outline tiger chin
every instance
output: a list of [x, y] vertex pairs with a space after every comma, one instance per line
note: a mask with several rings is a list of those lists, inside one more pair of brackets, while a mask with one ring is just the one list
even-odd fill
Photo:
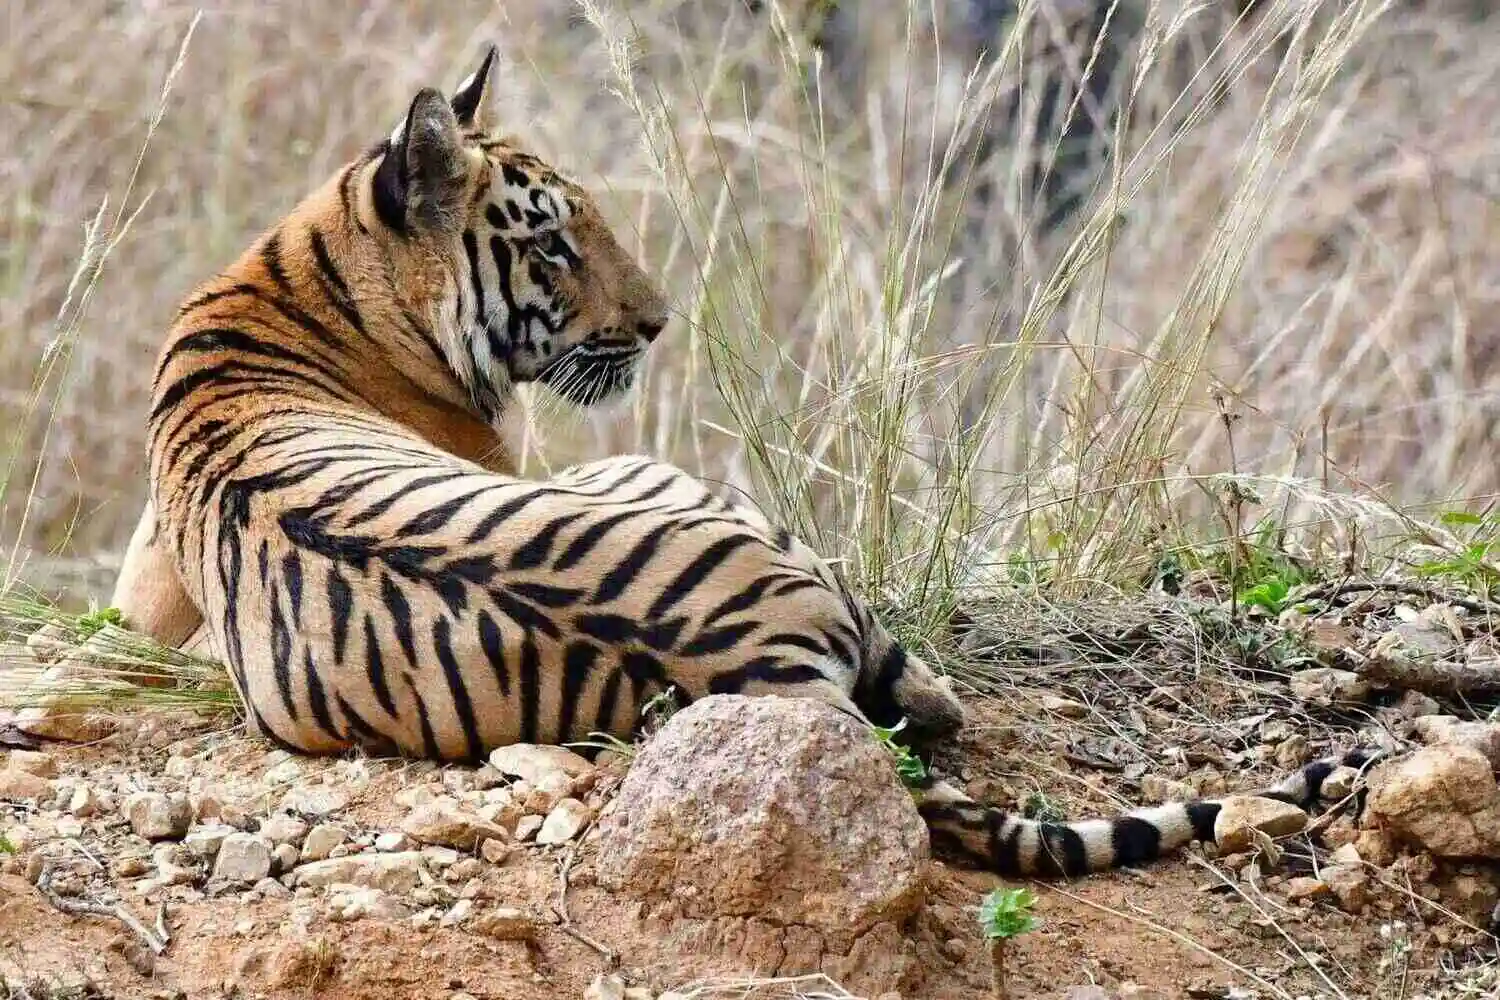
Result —
[[[664, 298], [612, 234], [587, 192], [496, 129], [486, 104], [495, 50], [451, 96], [421, 89], [391, 133], [344, 167], [182, 305], [158, 357], [148, 413], [149, 502], [129, 547], [113, 599], [130, 627], [172, 647], [203, 633], [228, 668], [255, 734], [296, 753], [327, 754], [353, 750], [470, 762], [509, 742], [563, 743], [596, 732], [636, 736], [644, 704], [670, 687], [685, 701], [720, 693], [814, 697], [870, 724], [906, 723], [913, 738], [930, 744], [950, 737], [965, 721], [961, 701], [923, 661], [902, 648], [821, 557], [754, 509], [717, 495], [673, 465], [634, 455], [577, 466], [544, 481], [520, 480], [496, 430], [517, 383], [537, 382], [579, 405], [596, 405], [622, 393], [668, 317]], [[1216, 805], [1193, 803], [1095, 823], [1037, 824], [973, 802], [936, 783], [917, 791], [938, 847], [999, 871], [1069, 874], [1152, 858], [1209, 829]], [[1315, 798], [1322, 772], [1305, 770], [1281, 793]]]

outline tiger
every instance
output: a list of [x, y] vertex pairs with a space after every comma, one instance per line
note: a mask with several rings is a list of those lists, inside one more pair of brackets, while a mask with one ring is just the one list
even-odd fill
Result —
[[[181, 306], [158, 356], [147, 417], [149, 505], [133, 539], [115, 596], [128, 626], [169, 644], [205, 627], [243, 704], [248, 730], [285, 751], [314, 756], [356, 751], [470, 764], [511, 743], [567, 744], [596, 733], [638, 739], [646, 704], [669, 690], [681, 706], [713, 694], [815, 698], [870, 726], [901, 727], [917, 748], [941, 746], [965, 725], [965, 707], [950, 682], [895, 639], [834, 565], [752, 505], [718, 493], [673, 464], [634, 454], [597, 460], [537, 480], [520, 477], [499, 442], [500, 415], [516, 384], [537, 381], [578, 406], [621, 396], [669, 316], [663, 295], [622, 249], [583, 187], [494, 130], [485, 102], [495, 49], [451, 96], [422, 88], [391, 135], [342, 169]], [[985, 805], [929, 775], [913, 790], [936, 847], [1004, 874], [1070, 876], [1153, 859], [1192, 840], [1211, 840], [1218, 802], [1163, 805], [1107, 820], [1044, 824]], [[1304, 804], [1316, 800], [1332, 762], [1312, 764], [1270, 793]]]

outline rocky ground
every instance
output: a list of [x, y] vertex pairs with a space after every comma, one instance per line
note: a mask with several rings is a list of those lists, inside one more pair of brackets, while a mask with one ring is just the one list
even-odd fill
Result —
[[[556, 748], [505, 748], [480, 769], [392, 760], [295, 758], [246, 738], [241, 730], [185, 712], [154, 709], [130, 714], [115, 734], [88, 745], [9, 750], [0, 766], [0, 968], [11, 997], [281, 997], [606, 998], [854, 996], [883, 1000], [961, 1000], [991, 996], [989, 953], [974, 912], [997, 878], [928, 860], [921, 825], [880, 746], [809, 704], [713, 699], [684, 710], [635, 754], [590, 761]], [[1500, 893], [1500, 725], [1476, 699], [1401, 687], [1360, 660], [1381, 641], [1410, 670], [1483, 669], [1471, 611], [1396, 598], [1355, 608], [1336, 602], [1316, 622], [1281, 621], [1279, 635], [1298, 637], [1294, 655], [1227, 666], [1210, 656], [1184, 657], [1165, 626], [1118, 621], [1108, 629], [1032, 628], [1023, 652], [1003, 630], [971, 625], [963, 637], [974, 717], [962, 740], [937, 762], [973, 794], [1002, 805], [1081, 817], [1191, 793], [1246, 789], [1324, 752], [1375, 741], [1394, 755], [1371, 776], [1363, 812], [1308, 815], [1248, 800], [1225, 812], [1220, 849], [1194, 850], [1150, 868], [1037, 887], [1040, 927], [1007, 947], [1009, 995], [1020, 998], [1483, 997], [1500, 991], [1494, 932]]]

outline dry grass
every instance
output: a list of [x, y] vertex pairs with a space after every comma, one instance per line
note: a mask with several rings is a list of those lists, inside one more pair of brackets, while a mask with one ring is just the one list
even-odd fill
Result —
[[[71, 585], [101, 597], [143, 495], [141, 429], [148, 368], [173, 305], [292, 202], [387, 128], [417, 85], [454, 82], [486, 38], [502, 43], [501, 114], [539, 149], [590, 182], [679, 307], [629, 419], [571, 414], [538, 400], [517, 416], [515, 435], [535, 471], [599, 451], [649, 450], [753, 493], [850, 566], [871, 589], [933, 606], [1020, 563], [1045, 567], [1036, 577], [1075, 591], [1138, 577], [1160, 549], [1212, 540], [1269, 514], [1336, 548], [1364, 539], [1389, 508], [1491, 493], [1499, 476], [1486, 454], [1496, 370], [1483, 325], [1500, 282], [1490, 247], [1499, 221], [1488, 164], [1500, 135], [1492, 81], [1500, 59], [1463, 5], [1354, 3], [1263, 2], [1256, 19], [1232, 25], [1219, 4], [1122, 0], [1109, 14], [1132, 47], [1113, 80], [1131, 113], [1094, 133], [1092, 155], [1116, 154], [1078, 215], [1046, 234], [1022, 178], [1030, 162], [991, 119], [997, 105], [1033, 110], [1057, 62], [1102, 70], [1108, 53], [1066, 43], [1065, 4], [1022, 5], [1027, 29], [1001, 39], [983, 64], [943, 3], [842, 25], [837, 63], [821, 64], [790, 3], [753, 19], [736, 0], [666, 0], [605, 6], [538, 3], [223, 4], [203, 12], [164, 118], [151, 124], [193, 8], [176, 3], [10, 4], [0, 48], [0, 125], [12, 140], [0, 155], [8, 197], [0, 207], [0, 405], [14, 436], [1, 536], [31, 556], [27, 576], [52, 593]], [[76, 273], [92, 283], [85, 315], [75, 301], [68, 369], [37, 390], [35, 372]], [[109, 193], [110, 260], [80, 263], [80, 231]], [[1226, 472], [1263, 501], [1225, 517]], [[122, 192], [146, 132], [154, 130], [129, 197]], [[1061, 105], [1078, 117], [1098, 110], [1067, 92]], [[1056, 144], [1043, 129], [1030, 147], [1049, 157]]]

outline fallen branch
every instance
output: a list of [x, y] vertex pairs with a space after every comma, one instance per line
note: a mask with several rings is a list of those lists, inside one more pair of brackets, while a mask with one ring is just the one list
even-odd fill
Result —
[[1437, 588], [1409, 582], [1393, 581], [1344, 581], [1317, 586], [1302, 596], [1298, 600], [1326, 600], [1331, 602], [1344, 594], [1375, 592], [1386, 592], [1421, 597], [1435, 603], [1447, 603], [1477, 614], [1500, 616], [1500, 605], [1449, 594]]
[[567, 900], [570, 873], [584, 836], [592, 825], [591, 819], [578, 832], [560, 866], [557, 902], [551, 907], [559, 922], [558, 929], [596, 952], [605, 960], [607, 969], [612, 970], [619, 966], [619, 955], [613, 950], [594, 939], [576, 927], [570, 915]]
[[1389, 686], [1413, 690], [1433, 696], [1487, 696], [1500, 694], [1500, 661], [1458, 662], [1444, 660], [1406, 659], [1384, 656], [1371, 656], [1354, 665], [1356, 672], [1365, 679]]
[[60, 912], [72, 916], [101, 916], [115, 919], [123, 924], [130, 930], [156, 955], [163, 955], [170, 939], [165, 926], [165, 905], [158, 915], [157, 923], [160, 935], [144, 925], [123, 904], [117, 903], [112, 906], [97, 901], [65, 898], [52, 889], [53, 869], [48, 863], [36, 881], [36, 888], [46, 901]]

